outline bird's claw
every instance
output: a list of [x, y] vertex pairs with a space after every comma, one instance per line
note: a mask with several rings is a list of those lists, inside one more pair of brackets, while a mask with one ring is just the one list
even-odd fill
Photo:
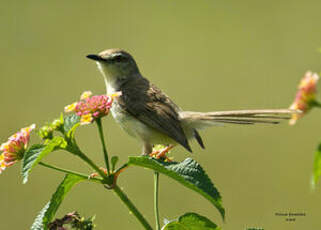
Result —
[[168, 162], [169, 162], [173, 161], [165, 155], [175, 146], [171, 145], [170, 145], [160, 150], [156, 150], [149, 154], [149, 156], [157, 159], [161, 159]]

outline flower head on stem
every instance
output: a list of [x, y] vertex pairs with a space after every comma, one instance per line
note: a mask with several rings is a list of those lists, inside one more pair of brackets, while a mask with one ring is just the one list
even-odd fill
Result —
[[12, 165], [23, 158], [23, 157], [28, 145], [30, 137], [30, 132], [35, 129], [35, 124], [30, 125], [30, 126], [23, 128], [18, 132], [9, 137], [7, 142], [3, 143], [0, 147], [0, 152], [2, 152], [0, 156], [0, 173], [8, 167]]
[[105, 116], [108, 115], [110, 109], [112, 105], [114, 98], [121, 96], [121, 92], [117, 92], [113, 94], [109, 95], [98, 95], [92, 96], [92, 94], [90, 91], [86, 91], [81, 94], [80, 101], [79, 101], [65, 107], [65, 112], [75, 112], [77, 115], [81, 117], [80, 123], [83, 125], [85, 124], [89, 124], [96, 120]]
[[297, 113], [292, 115], [292, 117], [289, 122], [290, 125], [294, 125], [298, 119], [302, 117], [314, 107], [316, 103], [316, 95], [317, 91], [316, 88], [319, 77], [317, 73], [313, 73], [309, 70], [304, 76], [301, 81], [298, 87], [298, 90], [294, 101], [290, 107], [290, 109], [299, 110], [301, 111], [301, 113]]

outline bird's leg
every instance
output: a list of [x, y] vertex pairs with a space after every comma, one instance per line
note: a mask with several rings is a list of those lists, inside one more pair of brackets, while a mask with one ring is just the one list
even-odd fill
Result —
[[152, 144], [145, 142], [144, 144], [143, 142], [142, 155], [148, 156], [146, 155], [148, 155], [153, 151], [153, 147]]

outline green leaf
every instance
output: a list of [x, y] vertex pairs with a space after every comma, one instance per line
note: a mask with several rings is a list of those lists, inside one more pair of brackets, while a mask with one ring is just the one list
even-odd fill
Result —
[[225, 215], [225, 211], [222, 205], [221, 197], [218, 191], [213, 184], [201, 166], [197, 162], [190, 158], [188, 158], [181, 162], [164, 162], [150, 157], [142, 156], [129, 157], [128, 165], [134, 165], [146, 168], [148, 168], [166, 175], [171, 178], [177, 181], [186, 187], [195, 191], [204, 197], [212, 203], [219, 211], [224, 220]]
[[112, 170], [113, 171], [114, 171], [117, 163], [119, 159], [119, 157], [117, 156], [112, 156], [111, 160]]
[[312, 184], [313, 188], [315, 187], [319, 180], [321, 175], [321, 143], [320, 143], [316, 152], [315, 157], [314, 164], [313, 177]]
[[32, 146], [25, 152], [22, 164], [22, 173], [23, 181], [24, 185], [28, 180], [28, 177], [31, 171], [45, 156], [54, 151], [65, 146], [65, 140], [61, 137], [56, 136], [52, 139], [45, 145], [37, 144]]
[[67, 174], [64, 179], [58, 187], [56, 191], [53, 195], [51, 199], [39, 213], [31, 227], [31, 230], [44, 230], [48, 229], [47, 226], [53, 219], [58, 209], [67, 193], [69, 192], [72, 187], [81, 181], [86, 179], [73, 175]]
[[69, 138], [73, 136], [76, 129], [80, 124], [80, 117], [75, 114], [71, 114], [73, 115], [69, 115], [65, 117], [64, 118], [64, 131], [66, 136], [69, 137]]
[[162, 229], [163, 230], [217, 230], [221, 229], [214, 223], [207, 218], [198, 214], [194, 213], [186, 213], [177, 220], [172, 221], [165, 225]]
[[45, 215], [47, 210], [48, 210], [50, 203], [49, 201], [45, 206], [39, 213], [31, 227], [30, 230], [42, 230], [44, 229], [43, 224], [43, 219]]
[[262, 228], [247, 228], [247, 230], [265, 230]]

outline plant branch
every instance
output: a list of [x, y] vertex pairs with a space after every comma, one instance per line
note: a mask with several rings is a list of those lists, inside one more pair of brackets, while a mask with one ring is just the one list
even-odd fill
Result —
[[159, 214], [158, 199], [159, 183], [159, 173], [155, 171], [154, 174], [154, 212], [156, 224], [156, 230], [160, 230]]
[[129, 199], [125, 193], [116, 185], [113, 190], [123, 202], [127, 207], [134, 215], [138, 220], [144, 227], [147, 230], [152, 230], [152, 228], [150, 225], [143, 216], [138, 210], [135, 206]]
[[101, 179], [95, 178], [91, 178], [87, 175], [77, 172], [69, 170], [52, 165], [41, 162], [39, 162], [39, 165], [41, 165], [47, 168], [48, 168], [61, 172], [69, 174], [75, 175], [88, 180], [101, 184], [103, 184], [103, 180]]
[[99, 135], [101, 140], [104, 156], [105, 163], [107, 170], [107, 174], [109, 177], [110, 173], [110, 167], [109, 163], [108, 154], [106, 147], [102, 125], [101, 119], [99, 117], [97, 120], [96, 118], [96, 123], [99, 131]]
[[74, 143], [72, 148], [65, 149], [68, 151], [76, 155], [86, 162], [89, 166], [97, 172], [104, 180], [108, 180], [108, 178], [104, 172], [85, 154], [81, 151], [75, 142]]
[[313, 106], [320, 108], [321, 108], [321, 102], [320, 102], [316, 100], [313, 101]]

